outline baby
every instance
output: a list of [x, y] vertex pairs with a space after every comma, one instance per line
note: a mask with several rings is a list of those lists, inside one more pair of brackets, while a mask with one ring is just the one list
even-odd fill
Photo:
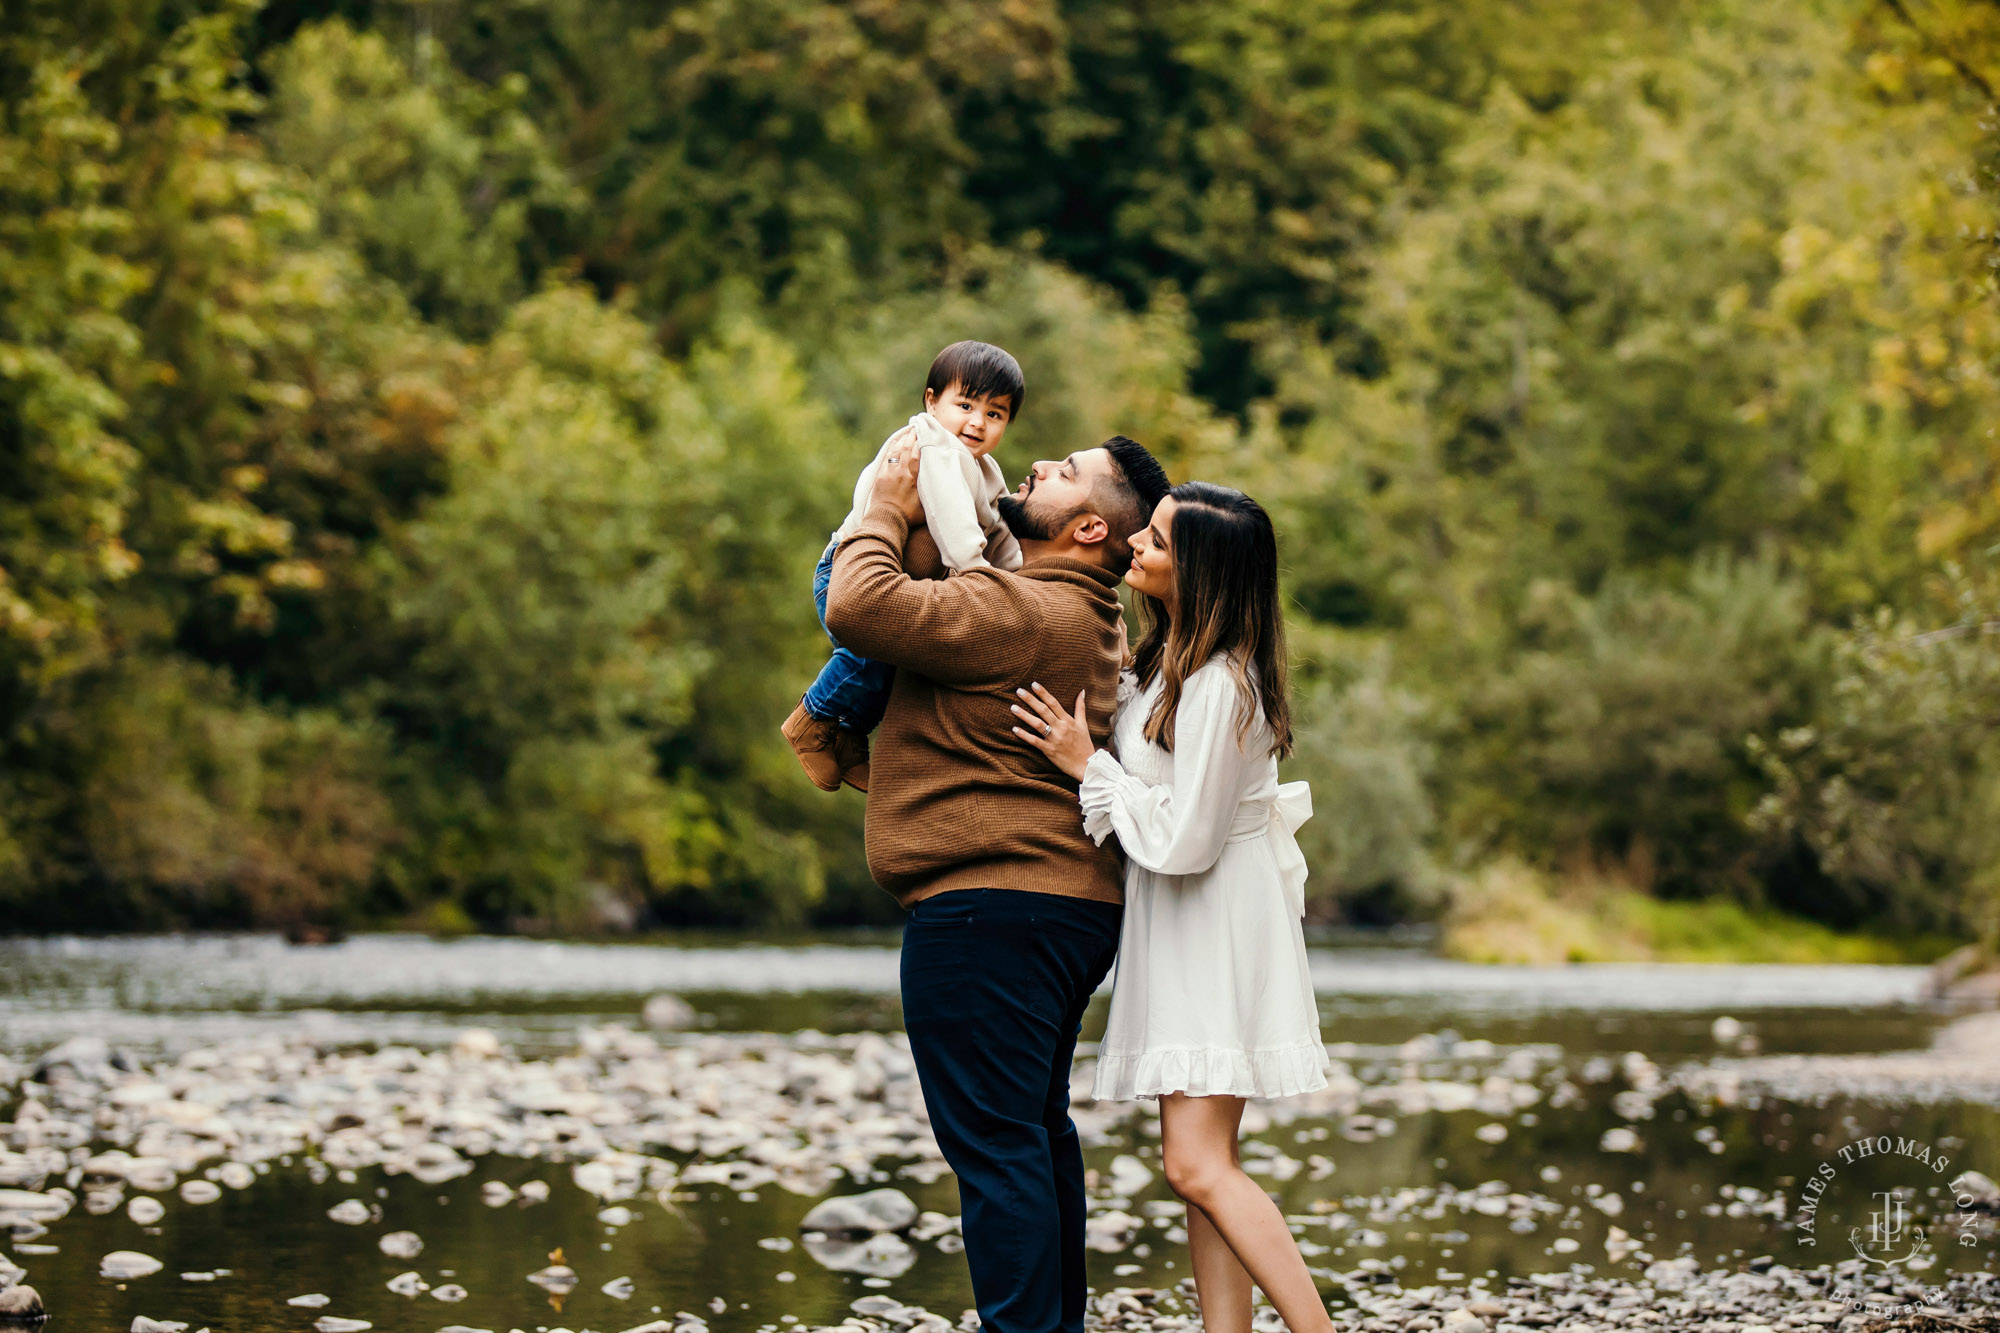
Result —
[[[836, 549], [867, 514], [883, 457], [893, 445], [910, 444], [918, 451], [918, 487], [927, 526], [949, 574], [986, 565], [1014, 571], [1022, 564], [1019, 544], [998, 513], [998, 500], [1009, 489], [991, 455], [1020, 409], [1026, 392], [1022, 372], [1014, 357], [995, 345], [963, 340], [940, 351], [930, 368], [924, 393], [924, 408], [886, 442], [858, 479], [852, 509], [820, 557], [814, 580], [815, 599], [824, 629], [828, 586]], [[835, 643], [832, 656], [781, 729], [814, 784], [830, 792], [845, 783], [865, 792], [868, 786], [868, 737], [884, 715], [893, 679], [893, 666], [860, 657]]]

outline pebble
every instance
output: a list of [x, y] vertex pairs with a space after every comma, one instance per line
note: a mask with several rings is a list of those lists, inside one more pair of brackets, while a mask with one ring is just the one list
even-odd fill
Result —
[[414, 1297], [429, 1289], [428, 1285], [416, 1271], [407, 1271], [392, 1278], [385, 1284], [388, 1290], [396, 1294], [408, 1297]]
[[135, 1316], [130, 1326], [129, 1333], [183, 1333], [189, 1326], [187, 1322], [156, 1320], [143, 1315]]
[[1139, 1194], [1149, 1187], [1154, 1179], [1154, 1173], [1142, 1160], [1131, 1154], [1119, 1154], [1111, 1161], [1109, 1182], [1113, 1193], [1127, 1196]]
[[148, 1255], [132, 1251], [115, 1251], [105, 1255], [100, 1262], [100, 1276], [120, 1280], [136, 1279], [159, 1272], [165, 1266], [161, 1261]]
[[503, 1207], [514, 1200], [515, 1192], [509, 1185], [499, 1181], [488, 1181], [482, 1185], [480, 1193], [481, 1203], [494, 1208]]
[[458, 1035], [452, 1046], [452, 1054], [465, 1060], [481, 1060], [501, 1057], [505, 1052], [499, 1040], [490, 1030], [476, 1028], [465, 1030]]
[[697, 1020], [697, 1014], [687, 1002], [672, 994], [660, 993], [649, 997], [642, 1006], [641, 1019], [646, 1027], [653, 1030], [678, 1030], [693, 1026]]
[[336, 1205], [327, 1212], [327, 1217], [334, 1222], [346, 1225], [363, 1225], [371, 1219], [372, 1212], [368, 1205], [357, 1199], [348, 1199]]
[[867, 1278], [894, 1279], [906, 1273], [915, 1263], [916, 1251], [907, 1241], [893, 1233], [881, 1233], [859, 1240], [828, 1237], [820, 1233], [809, 1233], [801, 1239], [807, 1253], [823, 1266], [836, 1272], [854, 1273]]
[[2000, 1212], [2000, 1187], [1991, 1178], [1976, 1170], [1967, 1170], [1953, 1177], [1950, 1183], [1959, 1206], [1970, 1211]]
[[214, 1202], [222, 1196], [222, 1188], [213, 1181], [198, 1179], [184, 1181], [179, 1188], [179, 1194], [183, 1201], [192, 1205], [203, 1205]]
[[322, 1316], [312, 1325], [318, 1333], [361, 1333], [373, 1327], [371, 1321], [335, 1316]]
[[434, 1299], [448, 1303], [455, 1303], [465, 1300], [469, 1294], [467, 1288], [455, 1283], [450, 1283], [433, 1288], [429, 1293]]
[[1121, 1252], [1143, 1224], [1142, 1220], [1120, 1210], [1114, 1209], [1087, 1217], [1085, 1225], [1085, 1244], [1088, 1249], [1106, 1253]]
[[914, 1225], [920, 1215], [916, 1204], [899, 1189], [883, 1188], [856, 1195], [834, 1197], [824, 1200], [809, 1211], [799, 1224], [802, 1232], [824, 1232], [829, 1235], [852, 1235], [903, 1231]]
[[415, 1232], [405, 1230], [387, 1233], [378, 1239], [378, 1249], [386, 1256], [405, 1260], [417, 1257], [424, 1249], [424, 1242]]
[[164, 1217], [166, 1209], [158, 1200], [149, 1196], [140, 1195], [134, 1197], [128, 1202], [126, 1210], [129, 1218], [135, 1223], [141, 1226], [149, 1226], [158, 1222]]
[[564, 1293], [570, 1291], [578, 1284], [579, 1278], [573, 1269], [561, 1263], [554, 1263], [527, 1276], [527, 1280], [555, 1293]]
[[630, 1299], [635, 1293], [637, 1284], [628, 1276], [620, 1276], [602, 1285], [600, 1289], [602, 1293], [621, 1301]]
[[0, 1320], [12, 1322], [25, 1322], [38, 1321], [46, 1317], [44, 1303], [34, 1287], [23, 1284], [17, 1284], [0, 1288]]
[[317, 1293], [311, 1293], [289, 1298], [286, 1302], [289, 1306], [307, 1308], [321, 1308], [330, 1303], [331, 1298], [325, 1294]]

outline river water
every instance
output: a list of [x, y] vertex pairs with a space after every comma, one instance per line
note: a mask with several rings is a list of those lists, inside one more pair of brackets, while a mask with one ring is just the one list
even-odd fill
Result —
[[[1961, 1162], [2000, 1176], [2000, 1109], [1970, 1098], [1919, 1105], [1753, 1095], [1723, 1105], [1666, 1088], [1633, 1101], [1633, 1086], [1743, 1051], [1824, 1056], [1924, 1048], [1947, 1017], [1922, 1004], [1920, 968], [1631, 965], [1498, 968], [1451, 963], [1412, 949], [1326, 948], [1311, 954], [1325, 1040], [1359, 1085], [1381, 1093], [1367, 1110], [1252, 1107], [1246, 1154], [1283, 1205], [1333, 1303], [1371, 1271], [1393, 1272], [1401, 1283], [1626, 1265], [1686, 1254], [1706, 1265], [1769, 1256], [1794, 1265], [1844, 1256], [1803, 1250], [1793, 1224], [1799, 1184], [1844, 1143], [1881, 1133], [1941, 1145]], [[962, 1257], [944, 1244], [916, 1243], [914, 1263], [891, 1279], [825, 1267], [796, 1242], [810, 1194], [703, 1185], [629, 1199], [630, 1220], [601, 1221], [604, 1201], [573, 1184], [570, 1167], [494, 1154], [442, 1186], [366, 1166], [343, 1177], [290, 1155], [204, 1207], [165, 1194], [166, 1218], [141, 1227], [122, 1206], [94, 1216], [80, 1206], [40, 1235], [1, 1241], [47, 1300], [58, 1333], [127, 1327], [136, 1314], [222, 1329], [306, 1329], [325, 1312], [369, 1320], [379, 1329], [624, 1329], [678, 1310], [698, 1312], [719, 1332], [837, 1321], [856, 1298], [879, 1292], [953, 1313], [971, 1304]], [[556, 1060], [606, 1023], [636, 1028], [645, 998], [670, 991], [694, 1006], [694, 1027], [659, 1040], [723, 1047], [752, 1033], [837, 1052], [900, 1027], [894, 938], [596, 944], [379, 935], [313, 948], [259, 936], [0, 940], [0, 1055], [14, 1060], [14, 1083], [0, 1087], [0, 1121], [17, 1117], [28, 1063], [59, 1041], [100, 1036], [147, 1062], [198, 1059], [201, 1051], [305, 1038], [323, 1048], [444, 1050], [467, 1028], [488, 1030], [518, 1060]], [[1157, 1118], [1144, 1113], [1086, 1124], [1097, 1211], [1115, 1206], [1144, 1225], [1091, 1257], [1093, 1285], [1173, 1285], [1188, 1274], [1171, 1198], [1158, 1178]], [[827, 1184], [826, 1194], [891, 1183], [946, 1217], [959, 1212], [951, 1179], [885, 1161]], [[559, 1309], [524, 1279], [558, 1245], [584, 1280]], [[1484, 1104], [1388, 1110], [1388, 1090], [1419, 1085], [1485, 1090]], [[126, 1283], [98, 1276], [102, 1255], [127, 1248], [159, 1257], [164, 1271]], [[456, 1305], [393, 1293], [384, 1283], [407, 1269], [469, 1291]], [[552, 1195], [539, 1207], [484, 1207], [482, 1185], [546, 1180]], [[1853, 1166], [1849, 1184], [1911, 1191], [1901, 1162]], [[350, 1197], [380, 1210], [380, 1222], [341, 1227], [326, 1213]], [[392, 1228], [423, 1237], [420, 1258], [389, 1258], [377, 1243]], [[1992, 1265], [1992, 1246], [1960, 1252], [1940, 1245], [1937, 1265]], [[633, 1279], [629, 1298], [598, 1289], [614, 1275]], [[1498, 1113], [1490, 1102], [1515, 1087], [1532, 1090]], [[1086, 1023], [1084, 1056], [1102, 1021], [1102, 999]], [[330, 1295], [325, 1308], [285, 1304], [311, 1292]]]

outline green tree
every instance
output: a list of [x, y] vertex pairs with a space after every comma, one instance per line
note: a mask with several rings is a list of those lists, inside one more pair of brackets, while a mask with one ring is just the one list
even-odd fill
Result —
[[335, 21], [304, 28], [268, 62], [275, 93], [262, 129], [276, 159], [310, 176], [326, 230], [354, 247], [376, 271], [397, 282], [420, 315], [465, 337], [489, 334], [550, 261], [540, 237], [570, 226], [581, 200], [521, 104], [527, 86], [523, 75], [508, 75], [497, 89], [486, 89], [453, 69], [433, 39], [418, 38], [414, 62], [425, 77], [415, 77], [382, 36]]
[[1800, 839], [1825, 871], [1849, 919], [1886, 921], [1908, 930], [1939, 929], [1976, 934], [1990, 950], [2000, 946], [2000, 655], [1993, 650], [2000, 631], [2000, 583], [1991, 570], [1951, 572], [1946, 615], [1927, 622], [1885, 609], [1858, 623], [1840, 639], [1833, 687], [1809, 723], [1761, 735], [1754, 750], [1772, 785], [1755, 812], [1755, 825], [1770, 837]]
[[794, 916], [820, 893], [826, 872], [812, 841], [765, 819], [804, 785], [775, 742], [788, 670], [803, 687], [816, 630], [804, 576], [812, 533], [831, 528], [839, 490], [797, 443], [814, 438], [815, 423], [783, 346], [749, 328], [699, 350], [685, 371], [664, 360], [641, 323], [575, 288], [555, 288], [518, 306], [488, 352], [464, 415], [451, 433], [452, 488], [400, 537], [389, 578], [397, 621], [414, 644], [408, 668], [384, 702], [407, 742], [421, 852], [403, 873], [412, 893], [451, 892], [492, 922], [519, 917], [571, 924], [585, 919], [593, 889], [634, 906], [680, 886], [763, 890], [773, 911]]

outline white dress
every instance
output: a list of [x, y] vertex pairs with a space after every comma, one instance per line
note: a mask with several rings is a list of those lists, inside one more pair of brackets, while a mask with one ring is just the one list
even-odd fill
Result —
[[1143, 727], [1164, 684], [1159, 678], [1141, 693], [1128, 675], [1112, 731], [1117, 757], [1100, 750], [1089, 762], [1080, 792], [1086, 830], [1099, 843], [1115, 832], [1126, 854], [1125, 909], [1108, 1024], [1099, 1052], [1094, 1094], [1097, 1099], [1153, 1098], [1169, 1092], [1268, 1098], [1300, 1094], [1326, 1087], [1327, 1056], [1321, 1038], [1302, 931], [1305, 863], [1291, 834], [1311, 812], [1307, 783], [1280, 784], [1262, 712], [1241, 747], [1236, 739], [1241, 694], [1225, 662], [1217, 657], [1185, 680], [1172, 753], [1146, 740]]

